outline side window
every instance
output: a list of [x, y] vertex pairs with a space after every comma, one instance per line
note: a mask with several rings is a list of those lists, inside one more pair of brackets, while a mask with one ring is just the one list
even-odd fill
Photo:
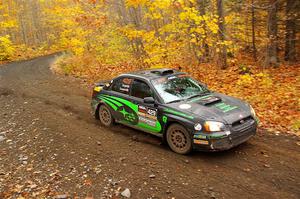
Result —
[[131, 93], [132, 96], [143, 99], [146, 97], [153, 97], [153, 94], [150, 87], [144, 82], [139, 80], [135, 79], [132, 84]]
[[111, 90], [117, 92], [125, 94], [129, 95], [127, 94], [129, 94], [130, 86], [132, 82], [133, 79], [129, 78], [120, 78], [115, 80], [114, 80], [111, 87]]

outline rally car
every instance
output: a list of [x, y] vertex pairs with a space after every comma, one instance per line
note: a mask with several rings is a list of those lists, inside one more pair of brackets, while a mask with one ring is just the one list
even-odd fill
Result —
[[96, 119], [100, 120], [101, 124], [108, 127], [116, 123], [120, 123], [161, 137], [175, 153], [186, 154], [194, 150], [217, 151], [230, 149], [246, 141], [256, 133], [258, 122], [255, 112], [249, 104], [233, 97], [209, 90], [205, 85], [197, 81], [185, 73], [170, 69], [151, 69], [123, 74], [110, 81], [99, 83], [94, 87], [91, 104], [93, 113]]

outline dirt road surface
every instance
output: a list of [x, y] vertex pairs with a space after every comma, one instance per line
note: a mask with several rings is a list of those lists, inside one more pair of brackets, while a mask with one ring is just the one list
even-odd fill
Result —
[[100, 198], [124, 198], [119, 194], [127, 188], [131, 191], [131, 198], [174, 198], [178, 199], [211, 198], [300, 198], [300, 153], [299, 138], [282, 133], [272, 134], [260, 129], [257, 135], [246, 143], [229, 151], [214, 153], [195, 152], [187, 156], [175, 154], [157, 138], [121, 125], [108, 129], [100, 126], [98, 122], [90, 115], [90, 90], [80, 85], [80, 81], [73, 78], [54, 75], [49, 69], [56, 56], [52, 55], [27, 61], [13, 63], [0, 66], [0, 198], [61, 198], [74, 197], [83, 198], [87, 197]]

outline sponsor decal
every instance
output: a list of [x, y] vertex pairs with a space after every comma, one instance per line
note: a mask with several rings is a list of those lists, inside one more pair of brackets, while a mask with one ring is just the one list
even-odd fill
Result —
[[196, 144], [200, 144], [207, 145], [210, 143], [206, 140], [202, 140], [194, 139], [194, 143]]
[[230, 111], [239, 108], [236, 106], [234, 106], [226, 104], [223, 102], [216, 104], [215, 107], [220, 110], [224, 112], [225, 114], [225, 112], [229, 112]]
[[157, 118], [157, 109], [146, 107], [142, 105], [139, 105], [138, 108], [138, 112], [139, 122], [142, 123], [146, 124], [150, 126], [154, 127], [156, 126]]
[[129, 92], [130, 85], [133, 80], [133, 79], [128, 78], [124, 78], [123, 80], [122, 78], [122, 84], [120, 86], [119, 90], [124, 92], [127, 93]]
[[179, 108], [182, 109], [190, 109], [191, 107], [191, 105], [189, 104], [183, 104], [179, 105]]
[[206, 139], [206, 136], [205, 135], [197, 134], [196, 134], [192, 137], [200, 139]]
[[163, 122], [166, 123], [167, 123], [167, 116], [163, 116], [162, 119]]
[[123, 83], [128, 85], [132, 83], [131, 82], [134, 80], [129, 78], [124, 78], [122, 81]]
[[124, 84], [122, 84], [120, 88], [120, 90], [125, 92], [129, 92], [130, 85]]
[[125, 106], [122, 106], [117, 109], [117, 110], [122, 116], [124, 120], [133, 125], [136, 125], [138, 123], [138, 119], [135, 113], [130, 108]]
[[129, 92], [129, 88], [125, 88], [121, 87], [120, 90], [125, 92]]

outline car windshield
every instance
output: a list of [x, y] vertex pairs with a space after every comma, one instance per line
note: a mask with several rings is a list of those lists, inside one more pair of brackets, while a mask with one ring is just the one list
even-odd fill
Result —
[[176, 102], [192, 98], [198, 96], [205, 95], [205, 94], [210, 92], [207, 88], [203, 86], [193, 79], [192, 78], [185, 75], [178, 75], [176, 76], [164, 77], [153, 80], [152, 81], [152, 85], [153, 83], [154, 87], [165, 103], [169, 103]]

